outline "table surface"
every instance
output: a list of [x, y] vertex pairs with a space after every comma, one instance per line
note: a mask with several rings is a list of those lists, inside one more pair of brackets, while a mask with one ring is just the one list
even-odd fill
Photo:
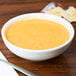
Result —
[[[72, 43], [71, 45], [64, 53], [57, 57], [46, 61], [38, 62], [34, 62], [27, 60], [21, 58], [13, 54], [7, 49], [2, 40], [1, 35], [0, 36], [0, 49], [2, 52], [6, 57], [9, 61], [15, 64], [24, 68], [32, 71], [37, 73], [41, 76], [68, 76], [66, 75], [71, 76], [76, 76], [76, 35], [75, 33], [75, 38], [74, 38]], [[5, 22], [9, 20], [9, 19], [18, 15], [19, 15], [32, 12], [40, 12], [41, 10], [42, 9], [50, 2], [52, 1], [61, 3], [64, 7], [73, 6], [75, 6], [76, 8], [76, 0], [0, 0], [0, 31]], [[76, 22], [72, 23], [72, 24], [76, 30]], [[17, 72], [21, 75], [19, 76], [26, 76], [24, 75], [19, 72]]]

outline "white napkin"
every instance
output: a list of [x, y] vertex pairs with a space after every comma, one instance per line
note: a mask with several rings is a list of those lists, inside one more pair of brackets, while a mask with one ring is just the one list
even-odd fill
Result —
[[[9, 65], [1, 61], [0, 62], [0, 76], [19, 76], [13, 68]], [[1, 52], [0, 53], [0, 59], [3, 59], [7, 61], [7, 60]]]

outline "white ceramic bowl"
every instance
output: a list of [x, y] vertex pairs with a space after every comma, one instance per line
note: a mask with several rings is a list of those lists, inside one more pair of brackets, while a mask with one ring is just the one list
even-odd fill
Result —
[[[62, 18], [54, 15], [45, 14], [39, 13], [28, 13], [30, 14], [25, 14], [18, 16], [15, 17], [11, 19], [7, 22], [5, 23], [3, 27], [1, 32], [2, 38], [5, 44], [10, 51], [18, 56], [20, 56], [20, 57], [34, 61], [40, 61], [50, 59], [59, 55], [65, 51], [69, 46], [70, 45], [72, 40], [74, 36], [74, 30], [72, 26], [69, 22]], [[65, 26], [68, 30], [70, 34], [70, 36], [69, 40], [62, 45], [59, 46], [51, 49], [43, 50], [34, 50], [24, 49], [16, 46], [9, 42], [5, 36], [5, 31], [7, 27], [8, 29], [8, 26], [11, 26], [9, 25], [17, 21], [21, 20], [25, 20], [26, 19], [44, 19], [54, 21], [59, 23]]]

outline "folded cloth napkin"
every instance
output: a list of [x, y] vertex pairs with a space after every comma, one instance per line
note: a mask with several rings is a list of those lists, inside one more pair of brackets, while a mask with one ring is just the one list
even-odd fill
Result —
[[[0, 62], [0, 76], [19, 76], [16, 72], [12, 67], [12, 66], [9, 65], [1, 61]], [[0, 59], [3, 59], [7, 61], [7, 60], [1, 52], [0, 53]]]

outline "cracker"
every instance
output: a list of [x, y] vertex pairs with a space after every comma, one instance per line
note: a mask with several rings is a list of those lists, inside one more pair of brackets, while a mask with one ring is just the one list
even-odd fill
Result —
[[61, 16], [61, 12], [62, 14], [65, 10], [64, 9], [60, 7], [58, 7], [45, 11], [45, 13], [52, 14], [56, 15]]
[[69, 7], [66, 11], [61, 14], [64, 18], [71, 22], [76, 22], [76, 8], [72, 7]]

